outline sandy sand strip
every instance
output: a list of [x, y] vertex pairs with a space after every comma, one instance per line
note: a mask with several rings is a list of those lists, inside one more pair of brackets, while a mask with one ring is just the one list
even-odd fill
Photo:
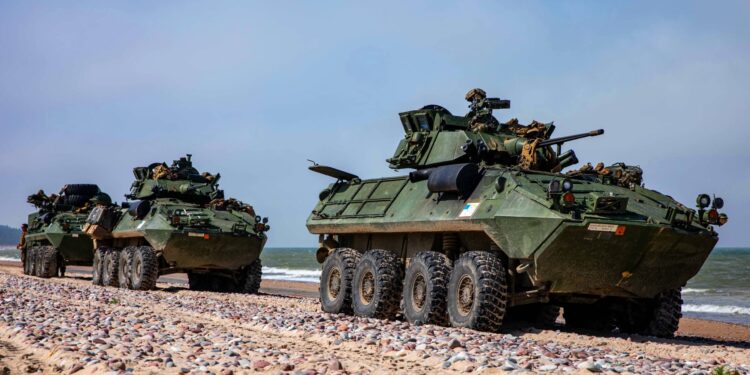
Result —
[[[190, 291], [174, 284], [160, 284], [161, 291], [142, 292], [92, 286], [86, 278], [41, 279], [20, 275], [18, 268], [0, 267], [0, 344], [1, 363], [13, 371], [30, 366], [53, 372], [83, 373], [132, 369], [137, 372], [162, 372], [173, 373], [211, 370], [215, 373], [254, 371], [356, 372], [411, 373], [460, 372], [500, 373], [525, 369], [538, 372], [609, 371], [640, 373], [700, 373], [724, 364], [747, 372], [750, 353], [747, 343], [701, 339], [658, 340], [638, 336], [604, 337], [550, 330], [513, 329], [497, 334], [432, 326], [416, 327], [399, 321], [384, 321], [321, 313], [316, 299], [267, 295], [254, 296]], [[294, 291], [294, 282], [264, 282], [264, 290], [271, 293], [275, 287]], [[315, 292], [317, 287], [308, 283], [300, 294]], [[698, 327], [714, 323], [697, 321]]]

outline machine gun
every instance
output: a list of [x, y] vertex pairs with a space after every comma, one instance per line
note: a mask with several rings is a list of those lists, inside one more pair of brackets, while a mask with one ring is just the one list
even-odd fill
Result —
[[596, 130], [578, 134], [567, 136], [549, 139], [548, 140], [540, 141], [537, 145], [537, 147], [544, 147], [554, 145], [560, 146], [564, 143], [575, 140], [588, 137], [596, 136], [604, 134], [604, 130], [601, 129]]
[[[540, 139], [530, 140], [524, 143], [519, 159], [518, 164], [522, 169], [548, 169], [552, 172], [558, 172], [566, 167], [577, 163], [579, 161], [572, 150], [561, 155], [561, 148], [563, 143], [583, 138], [597, 136], [604, 133], [604, 129], [599, 129], [593, 131], [567, 136], [543, 140]], [[547, 155], [551, 153], [542, 151], [545, 163], [540, 160], [540, 154], [539, 150], [551, 145], [557, 145], [557, 149], [555, 155]], [[548, 168], [543, 168], [541, 164], [546, 164]]]

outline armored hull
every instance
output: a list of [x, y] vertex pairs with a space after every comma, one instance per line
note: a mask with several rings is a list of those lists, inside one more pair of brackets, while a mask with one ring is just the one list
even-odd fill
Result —
[[481, 106], [465, 117], [452, 116], [440, 106], [430, 106], [400, 115], [407, 134], [390, 162], [392, 167], [416, 169], [406, 176], [362, 180], [352, 174], [315, 164], [311, 169], [338, 179], [321, 192], [319, 201], [307, 221], [309, 231], [320, 236], [318, 259], [323, 265], [321, 300], [324, 311], [349, 312], [370, 317], [393, 318], [398, 312], [414, 323], [448, 324], [484, 330], [496, 330], [508, 319], [526, 319], [541, 325], [553, 325], [563, 305], [568, 325], [602, 329], [616, 324], [621, 330], [669, 337], [676, 330], [680, 312], [679, 289], [696, 274], [719, 239], [711, 224], [722, 225], [727, 217], [717, 211], [724, 204], [719, 198], [709, 211], [704, 199], [696, 212], [668, 196], [642, 186], [640, 168], [620, 164], [561, 173], [562, 168], [577, 161], [572, 151], [562, 155], [549, 147], [570, 140], [604, 133], [599, 131], [557, 139], [550, 138], [552, 126], [544, 123], [522, 128], [515, 123], [501, 124], [485, 113], [474, 123]]
[[266, 242], [267, 221], [256, 216], [253, 207], [233, 199], [225, 199], [217, 184], [219, 175], [197, 174], [189, 158], [182, 158], [169, 167], [158, 163], [135, 169], [136, 181], [128, 198], [133, 199], [119, 207], [98, 207], [89, 218], [86, 231], [96, 239], [95, 272], [94, 283], [98, 284], [145, 290], [153, 288], [159, 275], [181, 272], [188, 273], [191, 289], [254, 293], [258, 291], [261, 275], [260, 254]]
[[89, 184], [72, 184], [64, 186], [59, 195], [46, 196], [42, 191], [29, 197], [29, 202], [38, 207], [39, 211], [30, 214], [28, 218], [29, 229], [25, 239], [26, 243], [23, 252], [24, 273], [42, 277], [64, 276], [66, 265], [79, 265], [88, 266], [92, 265], [94, 251], [93, 240], [82, 231], [83, 227], [90, 208], [89, 199], [99, 192], [99, 188], [95, 185]]
[[628, 212], [618, 214], [584, 214], [579, 217], [559, 211], [547, 197], [546, 187], [552, 179], [567, 179], [565, 175], [539, 174], [499, 168], [487, 168], [475, 190], [467, 197], [436, 196], [429, 191], [426, 181], [410, 182], [408, 176], [333, 184], [329, 187], [330, 195], [317, 205], [307, 224], [311, 233], [336, 236], [340, 246], [358, 249], [402, 249], [408, 259], [421, 250], [442, 249], [443, 233], [457, 236], [464, 249], [486, 249], [497, 247], [511, 261], [511, 265], [530, 264], [526, 270], [536, 283], [547, 285], [546, 292], [556, 300], [579, 294], [589, 295], [651, 298], [666, 288], [680, 287], [698, 271], [718, 239], [715, 233], [697, 225], [685, 227], [667, 218], [668, 213], [680, 209], [680, 204], [666, 196], [640, 187], [633, 191], [615, 186], [572, 180], [577, 204], [585, 207], [593, 194], [625, 198], [628, 202]]

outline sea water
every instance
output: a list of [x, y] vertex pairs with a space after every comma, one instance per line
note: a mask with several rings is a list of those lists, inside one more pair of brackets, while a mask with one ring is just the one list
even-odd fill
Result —
[[[684, 302], [683, 311], [685, 316], [730, 322], [750, 325], [750, 248], [717, 248], [712, 253], [698, 274], [688, 282], [682, 293]], [[316, 260], [314, 248], [265, 248], [261, 257], [263, 264], [263, 278], [268, 279], [318, 283], [322, 269]], [[13, 247], [0, 248], [0, 260], [18, 260], [19, 252]]]

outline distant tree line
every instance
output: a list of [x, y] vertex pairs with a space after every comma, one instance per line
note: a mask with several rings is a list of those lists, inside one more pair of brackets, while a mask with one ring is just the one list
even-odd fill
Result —
[[0, 244], [5, 245], [12, 245], [17, 244], [21, 234], [20, 228], [14, 228], [4, 225], [0, 225]]

